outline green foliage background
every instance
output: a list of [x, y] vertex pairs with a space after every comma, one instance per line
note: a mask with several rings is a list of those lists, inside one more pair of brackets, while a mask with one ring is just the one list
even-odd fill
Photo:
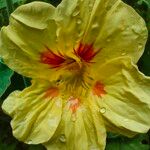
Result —
[[[12, 91], [17, 90], [21, 90], [30, 85], [30, 79], [25, 78], [9, 69], [5, 64], [4, 65], [1, 59], [0, 60], [0, 106], [4, 100]], [[10, 126], [10, 122], [11, 118], [10, 118], [2, 112], [2, 111], [0, 107], [0, 150], [45, 150], [45, 148], [41, 145], [27, 145], [16, 140], [12, 135], [11, 127]], [[112, 134], [113, 133], [108, 133], [107, 143], [106, 150], [149, 150], [150, 148], [150, 136], [149, 132], [148, 134], [139, 135], [132, 139], [129, 139], [120, 135]], [[138, 64], [139, 69], [146, 75], [150, 76], [150, 0], [122, 0], [133, 7], [144, 19], [146, 21], [147, 27], [149, 31], [149, 36], [144, 54], [143, 55], [139, 61]], [[36, 0], [0, 0], [0, 27], [9, 23], [9, 17], [10, 13], [20, 5], [31, 2]], [[50, 3], [56, 6], [59, 4], [61, 0], [38, 0]]]

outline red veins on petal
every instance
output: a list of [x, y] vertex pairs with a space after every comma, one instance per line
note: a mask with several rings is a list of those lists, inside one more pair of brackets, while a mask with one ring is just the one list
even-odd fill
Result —
[[88, 44], [90, 45], [86, 44], [85, 45], [83, 44], [81, 42], [76, 50], [74, 50], [75, 55], [79, 56], [80, 58], [86, 62], [89, 62], [87, 63], [91, 62], [92, 59], [98, 54], [101, 49], [100, 49], [96, 51], [94, 51], [93, 44]]
[[93, 94], [99, 96], [100, 97], [104, 94], [106, 94], [106, 91], [104, 89], [104, 84], [100, 83], [102, 82], [97, 81], [94, 86], [93, 89]]
[[41, 61], [42, 63], [50, 65], [52, 68], [56, 68], [61, 66], [65, 61], [65, 59], [63, 55], [59, 53], [57, 54], [53, 53], [49, 48], [46, 49], [48, 50], [42, 53], [41, 54]]
[[79, 99], [78, 98], [70, 97], [69, 100], [69, 108], [73, 111], [71, 112], [75, 113], [80, 104]]
[[56, 87], [52, 87], [50, 88], [46, 91], [45, 96], [46, 98], [49, 97], [53, 98], [58, 96], [59, 94], [59, 89]]

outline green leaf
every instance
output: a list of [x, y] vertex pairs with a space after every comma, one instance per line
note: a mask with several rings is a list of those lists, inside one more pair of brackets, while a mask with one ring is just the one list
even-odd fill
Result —
[[28, 150], [45, 150], [44, 146], [40, 145], [31, 145], [33, 146], [29, 146]]
[[[6, 1], [7, 0], [0, 0], [0, 9], [1, 9], [7, 6]], [[13, 3], [22, 2], [24, 0], [12, 0]]]
[[141, 4], [144, 3], [149, 7], [150, 7], [150, 0], [140, 0], [137, 2], [139, 5], [143, 5]]
[[0, 61], [0, 98], [6, 90], [8, 86], [9, 86], [11, 82], [10, 81], [11, 76], [13, 75], [13, 71], [7, 67], [7, 66], [3, 64], [1, 60]]
[[16, 144], [9, 144], [11, 145], [0, 143], [0, 150], [16, 150]]
[[107, 134], [107, 138], [112, 139], [120, 137], [122, 135], [118, 134], [109, 132]]
[[107, 139], [108, 141], [107, 140], [106, 150], [149, 150], [150, 146], [149, 143], [149, 139], [148, 135], [144, 134], [146, 135], [140, 135], [134, 138], [129, 138], [121, 137], [113, 139]]

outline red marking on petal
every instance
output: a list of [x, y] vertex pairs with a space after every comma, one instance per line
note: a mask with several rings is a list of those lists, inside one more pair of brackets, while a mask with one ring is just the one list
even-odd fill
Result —
[[65, 60], [64, 56], [60, 53], [56, 54], [53, 52], [48, 48], [46, 49], [48, 50], [42, 53], [41, 54], [41, 61], [42, 63], [50, 65], [52, 68], [56, 68], [61, 66], [65, 61]]
[[83, 60], [86, 62], [89, 62], [87, 63], [91, 62], [92, 59], [99, 53], [101, 49], [100, 49], [96, 51], [94, 51], [93, 44], [88, 44], [90, 45], [86, 44], [85, 45], [83, 44], [81, 42], [76, 50], [74, 50], [74, 53], [78, 56]]
[[45, 96], [46, 98], [49, 97], [53, 98], [58, 96], [59, 94], [59, 89], [56, 87], [52, 87], [50, 88], [46, 91]]
[[75, 113], [80, 104], [80, 102], [78, 98], [70, 97], [69, 100], [69, 108], [73, 111], [71, 112]]
[[94, 86], [93, 89], [93, 94], [99, 96], [100, 97], [104, 94], [106, 94], [106, 91], [104, 89], [104, 84], [100, 83], [102, 82], [97, 81]]

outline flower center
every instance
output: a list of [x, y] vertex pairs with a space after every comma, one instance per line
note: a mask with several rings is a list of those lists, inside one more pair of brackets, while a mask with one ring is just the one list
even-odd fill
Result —
[[47, 47], [45, 52], [41, 53], [40, 61], [41, 63], [49, 65], [51, 69], [64, 70], [64, 74], [63, 77], [66, 83], [68, 90], [73, 93], [74, 92], [76, 92], [76, 89], [80, 89], [78, 88], [83, 87], [86, 89], [90, 86], [91, 82], [91, 78], [89, 75], [89, 68], [91, 63], [94, 63], [93, 60], [95, 56], [99, 53], [101, 49], [97, 50], [94, 49], [93, 44], [84, 44], [80, 43], [77, 47], [78, 48], [73, 49], [72, 54], [72, 55], [67, 56], [69, 55], [62, 54], [59, 52], [56, 53]]
[[[40, 62], [46, 64], [47, 64], [52, 68], [59, 68], [59, 69], [68, 67], [69, 70], [79, 70], [81, 67], [82, 66], [81, 63], [77, 62], [75, 59], [65, 55], [60, 53], [61, 52], [55, 53], [50, 49], [47, 46], [45, 52], [41, 53]], [[101, 49], [95, 51], [93, 47], [93, 44], [84, 44], [80, 43], [78, 47], [75, 50], [74, 48], [72, 53], [77, 57], [78, 57], [81, 62], [85, 64], [90, 63], [92, 63], [92, 61], [96, 55], [100, 52]]]

